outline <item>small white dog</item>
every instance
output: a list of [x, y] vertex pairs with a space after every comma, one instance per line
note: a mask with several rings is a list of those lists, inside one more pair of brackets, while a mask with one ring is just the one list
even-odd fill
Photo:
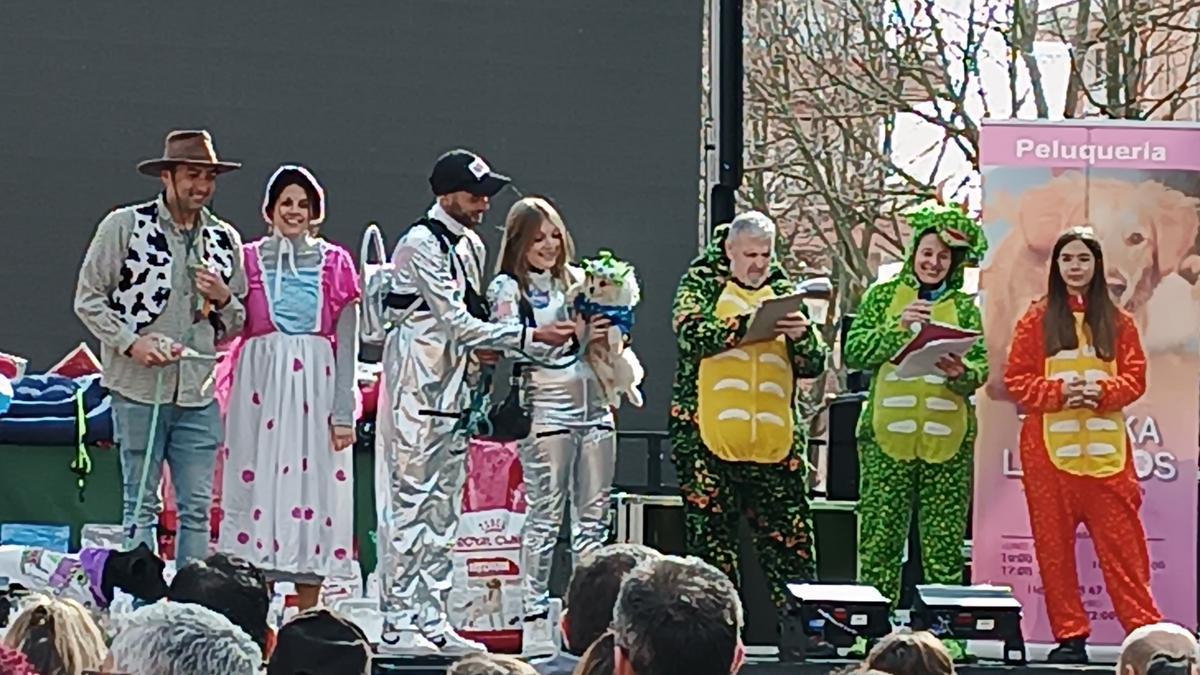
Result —
[[610, 250], [601, 250], [596, 258], [584, 259], [582, 265], [585, 277], [575, 304], [580, 315], [587, 319], [597, 315], [612, 321], [603, 340], [589, 344], [585, 355], [604, 391], [604, 395], [610, 406], [619, 407], [623, 396], [635, 407], [643, 406], [643, 397], [639, 387], [644, 377], [644, 370], [629, 343], [629, 333], [634, 322], [634, 309], [640, 301], [640, 290], [634, 269], [629, 263], [616, 259]]

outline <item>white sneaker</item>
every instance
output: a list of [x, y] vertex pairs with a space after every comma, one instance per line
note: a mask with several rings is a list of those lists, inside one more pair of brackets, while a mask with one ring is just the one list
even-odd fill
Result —
[[442, 653], [438, 646], [428, 639], [417, 630], [385, 630], [381, 636], [378, 651], [381, 655], [408, 656], [435, 656]]
[[478, 642], [465, 638], [452, 629], [447, 627], [438, 635], [427, 635], [425, 640], [437, 648], [440, 654], [452, 656], [463, 656], [476, 653], [484, 653], [488, 651], [486, 646]]
[[523, 622], [522, 631], [522, 644], [521, 657], [525, 659], [556, 656], [558, 648], [553, 631], [553, 626], [547, 617], [543, 616], [533, 619], [527, 619]]

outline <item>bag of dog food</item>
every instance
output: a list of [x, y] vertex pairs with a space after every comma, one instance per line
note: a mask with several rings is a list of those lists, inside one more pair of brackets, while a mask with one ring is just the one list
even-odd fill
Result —
[[458, 527], [454, 553], [454, 580], [448, 610], [450, 622], [463, 636], [484, 643], [491, 651], [515, 653], [520, 651], [523, 601], [522, 534], [526, 508], [524, 481], [516, 443], [473, 439], [468, 450], [468, 477], [463, 497], [463, 512]]

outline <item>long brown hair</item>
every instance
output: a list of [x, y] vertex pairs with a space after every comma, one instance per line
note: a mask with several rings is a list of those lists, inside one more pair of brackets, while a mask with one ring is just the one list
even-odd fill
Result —
[[558, 210], [547, 199], [540, 197], [525, 197], [515, 203], [507, 214], [501, 250], [497, 266], [497, 272], [509, 274], [517, 280], [523, 294], [527, 292], [527, 280], [529, 268], [527, 253], [535, 241], [543, 223], [549, 221], [558, 231], [562, 239], [558, 259], [549, 271], [551, 275], [569, 287], [572, 282], [567, 265], [574, 260], [575, 250], [573, 241]]
[[1052, 356], [1063, 350], [1070, 350], [1079, 348], [1075, 317], [1069, 303], [1069, 291], [1060, 269], [1059, 256], [1065, 246], [1076, 241], [1082, 242], [1094, 257], [1094, 273], [1085, 293], [1086, 308], [1084, 318], [1091, 345], [1102, 360], [1111, 361], [1115, 358], [1116, 326], [1118, 312], [1107, 287], [1102, 248], [1091, 229], [1086, 227], [1075, 227], [1062, 234], [1053, 247], [1048, 284], [1047, 307], [1043, 322], [1045, 338], [1045, 356]]

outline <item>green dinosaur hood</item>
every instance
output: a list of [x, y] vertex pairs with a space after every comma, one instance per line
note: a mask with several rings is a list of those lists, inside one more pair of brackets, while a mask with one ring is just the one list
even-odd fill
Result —
[[962, 289], [966, 267], [980, 265], [987, 250], [987, 242], [985, 234], [979, 224], [965, 212], [964, 208], [958, 204], [943, 204], [936, 202], [927, 202], [906, 213], [907, 220], [911, 227], [913, 234], [905, 253], [905, 259], [900, 278], [906, 284], [915, 288], [920, 286], [915, 273], [915, 256], [918, 243], [926, 234], [935, 233], [955, 252], [958, 262], [947, 281], [947, 289], [952, 290]]

